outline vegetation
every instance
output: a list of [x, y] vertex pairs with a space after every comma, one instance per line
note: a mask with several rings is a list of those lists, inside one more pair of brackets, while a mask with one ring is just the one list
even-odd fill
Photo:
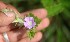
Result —
[[[70, 42], [70, 0], [1, 0], [4, 1], [6, 3], [10, 4], [14, 6], [18, 9], [19, 12], [27, 11], [27, 10], [37, 9], [37, 8], [45, 8], [48, 11], [48, 16], [45, 16], [49, 18], [51, 22], [48, 28], [45, 29], [41, 31], [43, 32], [43, 37], [42, 39], [41, 42]], [[44, 39], [43, 39], [44, 38]]]

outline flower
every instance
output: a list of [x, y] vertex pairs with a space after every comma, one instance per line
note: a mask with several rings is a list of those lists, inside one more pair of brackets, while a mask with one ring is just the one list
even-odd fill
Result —
[[36, 24], [34, 21], [34, 18], [32, 17], [25, 17], [24, 22], [24, 26], [29, 29], [33, 28]]

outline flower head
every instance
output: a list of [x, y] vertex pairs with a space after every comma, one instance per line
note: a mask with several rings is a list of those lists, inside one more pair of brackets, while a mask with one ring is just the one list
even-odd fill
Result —
[[34, 18], [32, 17], [25, 17], [24, 22], [24, 26], [29, 29], [33, 28], [36, 24], [34, 21]]

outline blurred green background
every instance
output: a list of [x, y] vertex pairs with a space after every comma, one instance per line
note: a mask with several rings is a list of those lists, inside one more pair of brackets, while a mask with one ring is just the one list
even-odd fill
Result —
[[51, 22], [48, 28], [47, 28], [43, 30], [42, 29], [43, 37], [40, 42], [70, 42], [70, 0], [1, 0], [4, 1], [6, 3], [10, 4], [17, 8], [19, 12], [23, 12], [34, 9], [41, 8], [45, 8], [48, 12], [48, 16], [45, 16], [49, 18]]

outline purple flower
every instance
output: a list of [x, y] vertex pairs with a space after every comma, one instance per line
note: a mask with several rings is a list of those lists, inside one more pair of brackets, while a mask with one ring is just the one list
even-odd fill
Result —
[[34, 21], [34, 18], [32, 17], [25, 17], [24, 22], [24, 26], [29, 29], [33, 28], [36, 24]]

